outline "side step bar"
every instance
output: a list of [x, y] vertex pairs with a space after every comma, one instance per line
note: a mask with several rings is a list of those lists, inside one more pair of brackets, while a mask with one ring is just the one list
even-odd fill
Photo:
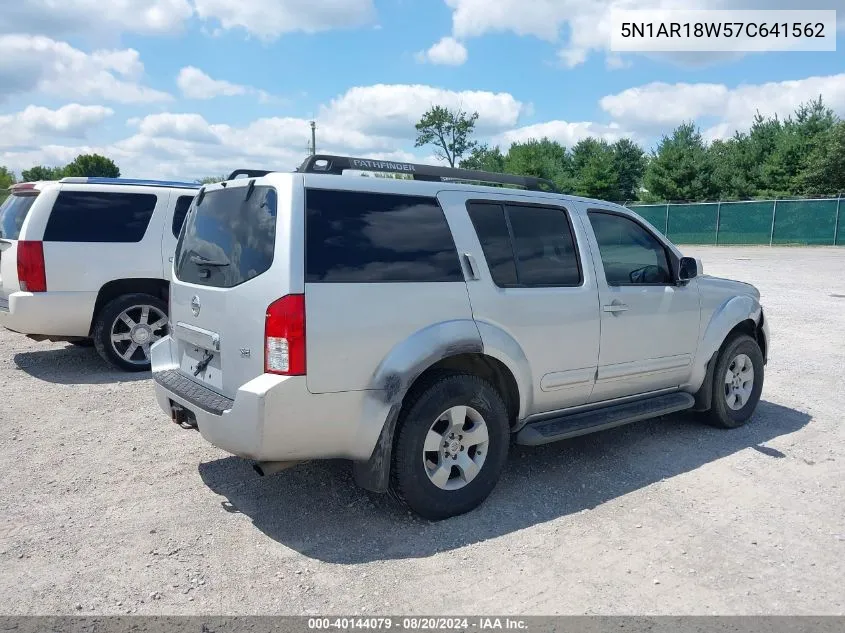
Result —
[[636, 401], [539, 421], [526, 425], [516, 436], [516, 444], [535, 446], [553, 442], [607, 429], [692, 408], [696, 402], [691, 394], [678, 392]]

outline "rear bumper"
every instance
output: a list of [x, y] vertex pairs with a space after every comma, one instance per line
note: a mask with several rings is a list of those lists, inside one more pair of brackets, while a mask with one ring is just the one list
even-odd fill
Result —
[[96, 299], [97, 292], [55, 292], [33, 293], [20, 291], [12, 293], [0, 300], [0, 326], [25, 334], [50, 335], [60, 337], [87, 337], [90, 332], [91, 320]]
[[365, 460], [371, 456], [390, 406], [380, 401], [381, 392], [359, 391], [323, 394], [312, 394], [307, 390], [305, 377], [263, 374], [241, 386], [232, 400], [221, 395], [178, 372], [173, 339], [166, 336], [153, 346], [151, 352], [155, 394], [159, 405], [169, 416], [174, 403], [190, 411], [195, 417], [198, 429], [204, 439], [227, 452], [246, 458], [263, 461], [288, 461], [337, 458]]

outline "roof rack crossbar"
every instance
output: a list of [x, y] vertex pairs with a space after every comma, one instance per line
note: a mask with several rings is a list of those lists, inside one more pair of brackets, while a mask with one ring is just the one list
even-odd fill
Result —
[[410, 163], [328, 155], [314, 155], [308, 157], [296, 171], [302, 173], [314, 173], [340, 175], [346, 170], [352, 170], [409, 174], [414, 180], [429, 181], [463, 181], [512, 185], [535, 191], [559, 192], [551, 181], [537, 177], [498, 173]]
[[239, 176], [244, 176], [247, 178], [259, 178], [265, 176], [270, 173], [274, 173], [272, 171], [264, 170], [241, 169], [237, 169], [232, 172], [229, 175], [226, 179], [226, 181], [234, 180]]

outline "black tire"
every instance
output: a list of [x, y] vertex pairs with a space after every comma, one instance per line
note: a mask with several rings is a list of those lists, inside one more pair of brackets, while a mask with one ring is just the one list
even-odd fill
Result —
[[73, 340], [69, 341], [70, 344], [77, 347], [85, 348], [89, 348], [94, 346], [93, 340], [89, 338], [81, 339]]
[[[735, 336], [726, 343], [717, 359], [713, 377], [713, 388], [711, 408], [705, 415], [708, 422], [714, 426], [727, 429], [733, 429], [744, 425], [751, 417], [760, 399], [764, 378], [764, 367], [763, 356], [758, 344], [752, 337], [743, 334]], [[753, 381], [749, 398], [740, 409], [733, 409], [728, 404], [726, 377], [729, 368], [733, 362], [739, 355], [744, 355], [751, 360], [753, 371]]]
[[94, 346], [102, 358], [115, 367], [124, 371], [134, 372], [149, 371], [151, 366], [148, 358], [144, 363], [138, 358], [143, 352], [137, 352], [133, 357], [133, 362], [129, 362], [117, 353], [112, 344], [111, 337], [112, 329], [120, 315], [126, 310], [138, 306], [145, 306], [154, 307], [164, 315], [167, 315], [167, 304], [161, 299], [152, 295], [140, 293], [119, 296], [104, 306], [95, 317], [95, 323], [93, 335]]
[[[479, 506], [490, 494], [498, 481], [507, 459], [510, 439], [510, 428], [507, 410], [501, 396], [491, 384], [475, 375], [459, 373], [439, 374], [412, 396], [400, 415], [391, 474], [391, 493], [414, 512], [426, 519], [439, 520], [463, 514]], [[459, 490], [445, 490], [434, 484], [426, 472], [425, 457], [431, 454], [424, 451], [426, 437], [440, 415], [456, 406], [470, 407], [482, 417], [487, 429], [488, 441], [485, 448], [486, 456], [476, 476]]]

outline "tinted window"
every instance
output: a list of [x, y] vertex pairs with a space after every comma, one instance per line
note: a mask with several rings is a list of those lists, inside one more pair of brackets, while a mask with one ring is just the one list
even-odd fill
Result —
[[178, 238], [187, 213], [194, 196], [180, 196], [177, 200], [174, 211], [172, 226], [173, 235]]
[[482, 246], [483, 252], [495, 284], [501, 287], [510, 287], [518, 285], [516, 267], [511, 239], [503, 207], [497, 204], [477, 203], [468, 203], [468, 211]]
[[598, 243], [608, 285], [637, 285], [670, 283], [672, 279], [666, 251], [662, 243], [638, 223], [628, 218], [617, 215], [590, 211], [589, 218]]
[[455, 246], [445, 217], [436, 199], [432, 198], [372, 193], [311, 189], [306, 192], [307, 219], [306, 228], [306, 282], [441, 282], [464, 281]]
[[469, 214], [477, 233], [494, 282], [501, 287], [536, 287], [575, 286], [581, 284], [581, 274], [574, 240], [565, 211], [559, 208], [515, 205], [502, 205], [491, 203], [469, 203], [468, 208]]
[[11, 195], [4, 201], [0, 207], [0, 238], [15, 240], [19, 239], [21, 228], [29, 210], [37, 197], [37, 195]]
[[157, 196], [152, 194], [74, 191], [63, 191], [58, 196], [45, 229], [44, 240], [60, 242], [138, 242], [142, 240], [157, 202]]
[[219, 287], [232, 287], [262, 274], [270, 268], [274, 257], [277, 205], [276, 189], [266, 186], [255, 186], [250, 193], [248, 187], [229, 187], [208, 192], [190, 208], [176, 251], [176, 275], [180, 280], [203, 285]]
[[516, 255], [518, 280], [521, 285], [532, 286], [573, 286], [581, 284], [581, 277], [573, 237], [564, 211], [554, 208], [519, 206], [506, 206], [513, 234], [514, 251]]

